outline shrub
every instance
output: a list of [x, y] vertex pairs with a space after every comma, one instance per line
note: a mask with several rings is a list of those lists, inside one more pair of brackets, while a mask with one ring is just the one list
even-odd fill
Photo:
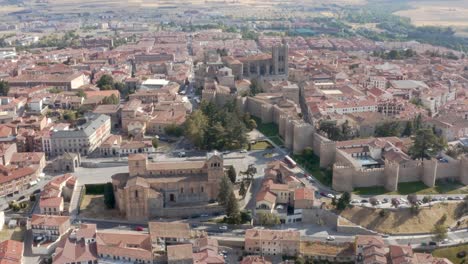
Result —
[[89, 194], [93, 195], [97, 195], [104, 194], [105, 186], [107, 184], [86, 184], [85, 187], [85, 193], [89, 195]]

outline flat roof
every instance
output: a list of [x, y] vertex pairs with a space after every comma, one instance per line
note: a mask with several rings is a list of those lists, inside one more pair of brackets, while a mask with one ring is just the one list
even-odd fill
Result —
[[329, 95], [339, 95], [344, 94], [339, 90], [321, 90], [324, 94]]
[[169, 81], [164, 79], [148, 79], [144, 81], [143, 80], [142, 85], [161, 85], [163, 86], [169, 84]]

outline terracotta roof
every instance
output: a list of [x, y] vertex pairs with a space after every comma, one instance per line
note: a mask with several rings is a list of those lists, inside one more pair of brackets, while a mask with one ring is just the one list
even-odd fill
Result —
[[295, 190], [294, 197], [295, 200], [314, 200], [314, 192], [312, 189], [306, 188], [300, 188]]
[[300, 240], [300, 232], [296, 231], [288, 230], [270, 230], [264, 229], [266, 230], [254, 229], [248, 229], [250, 230], [246, 230], [245, 237], [245, 239], [261, 240], [266, 241], [295, 241], [299, 242]]
[[16, 168], [10, 168], [0, 165], [0, 184], [3, 184], [7, 182], [25, 177], [26, 177], [35, 173], [35, 171], [33, 168], [29, 167], [14, 169]]
[[272, 264], [272, 262], [268, 260], [261, 256], [245, 256], [241, 262], [241, 264]]
[[[55, 251], [55, 255], [53, 259], [53, 264], [63, 264], [75, 262], [81, 262], [86, 263], [89, 261], [95, 262], [98, 259], [96, 243], [87, 243], [83, 240], [77, 234], [76, 239], [69, 237], [71, 236], [65, 237], [60, 241]], [[80, 230], [88, 228], [88, 225], [82, 224]], [[71, 234], [72, 230], [69, 234]], [[94, 230], [95, 233], [95, 227]]]
[[21, 264], [22, 262], [23, 248], [23, 243], [21, 242], [16, 241], [12, 240], [6, 240], [0, 243], [0, 264]]
[[189, 225], [186, 223], [181, 223], [161, 222], [149, 222], [149, 230], [151, 237], [152, 241], [154, 241], [158, 238], [178, 238], [189, 239], [191, 236]]
[[63, 198], [61, 197], [51, 197], [53, 198], [48, 198], [42, 199], [40, 200], [39, 205], [41, 208], [46, 207], [59, 207], [63, 202]]
[[52, 227], [58, 227], [64, 224], [65, 223], [70, 221], [70, 220], [69, 216], [48, 215], [45, 215], [33, 214], [31, 220], [31, 225], [47, 226]]
[[274, 204], [276, 200], [276, 195], [273, 193], [267, 190], [262, 190], [264, 191], [259, 192], [256, 197], [256, 201], [258, 202], [265, 201], [269, 202], [270, 204]]
[[180, 245], [175, 245], [167, 246], [167, 257], [168, 261], [176, 261], [189, 260], [193, 260], [193, 252], [192, 245], [190, 244], [182, 244]]
[[105, 232], [98, 232], [96, 236], [97, 248], [98, 253], [104, 255], [108, 254], [112, 256], [118, 256], [130, 258], [138, 258], [146, 260], [152, 260], [151, 243], [149, 234], [123, 233], [112, 233], [107, 231]]

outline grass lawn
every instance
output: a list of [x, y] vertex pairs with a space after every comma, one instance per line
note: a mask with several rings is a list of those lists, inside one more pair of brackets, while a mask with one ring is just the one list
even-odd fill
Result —
[[0, 241], [9, 240], [13, 240], [22, 242], [24, 239], [25, 231], [26, 231], [25, 227], [21, 227], [19, 226], [15, 228], [11, 229], [9, 229], [7, 225], [4, 225], [2, 230], [0, 232]]
[[451, 247], [437, 249], [432, 252], [433, 256], [442, 258], [446, 258], [453, 262], [455, 264], [457, 264], [468, 263], [468, 257], [466, 256], [463, 258], [458, 258], [457, 255], [458, 252], [464, 251], [468, 252], [468, 244], [463, 244], [465, 245], [462, 245]]
[[308, 153], [310, 154], [293, 155], [293, 160], [297, 162], [300, 165], [306, 170], [306, 172], [310, 174], [324, 185], [327, 186], [331, 186], [332, 182], [332, 172], [323, 170], [320, 168], [319, 157], [312, 153]]
[[394, 194], [404, 195], [413, 194], [418, 194], [422, 195], [426, 194], [428, 195], [443, 194], [468, 194], [468, 189], [462, 185], [458, 183], [444, 182], [436, 182], [436, 186], [432, 187], [428, 187], [422, 182], [416, 182], [398, 183], [398, 190], [394, 192], [388, 192], [385, 188], [380, 186], [372, 187], [365, 187], [355, 188], [353, 193], [360, 195], [380, 195], [385, 194], [389, 195]]
[[284, 142], [279, 135], [279, 129], [277, 124], [271, 123], [262, 123], [261, 119], [257, 117], [253, 116], [251, 117], [256, 121], [257, 125], [257, 130], [258, 130], [264, 135], [270, 139], [273, 142], [280, 147], [284, 145]]
[[256, 141], [258, 142], [254, 142], [256, 143], [251, 145], [251, 150], [263, 150], [274, 147], [267, 141]]
[[122, 218], [119, 213], [117, 209], [107, 209], [104, 203], [104, 195], [90, 195], [86, 194], [81, 202], [80, 207], [80, 216], [86, 218], [109, 219], [120, 219]]

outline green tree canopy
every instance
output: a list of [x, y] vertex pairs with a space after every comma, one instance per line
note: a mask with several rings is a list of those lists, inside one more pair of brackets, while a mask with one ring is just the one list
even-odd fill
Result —
[[230, 223], [235, 224], [240, 224], [241, 222], [241, 215], [238, 202], [236, 197], [232, 189], [231, 188], [231, 192], [229, 193], [225, 208], [226, 208], [226, 214]]
[[268, 212], [259, 212], [256, 214], [257, 218], [257, 222], [259, 225], [266, 226], [272, 226], [280, 224], [280, 219], [278, 215]]
[[420, 129], [416, 132], [413, 144], [409, 150], [409, 154], [415, 159], [420, 159], [422, 160], [426, 158], [430, 158], [434, 156], [439, 152], [443, 150], [447, 145], [444, 139], [435, 135], [432, 129]]
[[106, 206], [108, 209], [112, 209], [115, 208], [115, 197], [114, 195], [112, 183], [109, 182], [105, 184], [104, 189], [104, 202]]
[[180, 126], [176, 124], [170, 124], [164, 128], [164, 132], [168, 135], [171, 136], [178, 137], [182, 136], [184, 132], [183, 127]]
[[[104, 87], [108, 86], [113, 87], [110, 89], [113, 89], [114, 81], [112, 76], [105, 74], [104, 75], [103, 74], [99, 80], [98, 80], [96, 84], [100, 89], [104, 89], [105, 88]], [[111, 90], [109, 89], [105, 89], [106, 90]]]
[[0, 95], [3, 96], [7, 96], [9, 91], [10, 87], [8, 82], [3, 80], [0, 80]]
[[231, 182], [234, 184], [236, 181], [237, 174], [235, 169], [234, 166], [230, 166], [227, 172], [227, 175]]
[[231, 193], [233, 189], [232, 184], [227, 176], [223, 176], [220, 183], [218, 197], [218, 203], [221, 205], [226, 205], [227, 202], [229, 197], [228, 197], [230, 193]]
[[153, 137], [152, 142], [152, 144], [153, 148], [157, 149], [159, 144], [159, 139], [157, 137]]
[[386, 122], [376, 127], [375, 131], [375, 135], [378, 137], [383, 137], [400, 136], [400, 124], [396, 121], [389, 121], [391, 122]]

